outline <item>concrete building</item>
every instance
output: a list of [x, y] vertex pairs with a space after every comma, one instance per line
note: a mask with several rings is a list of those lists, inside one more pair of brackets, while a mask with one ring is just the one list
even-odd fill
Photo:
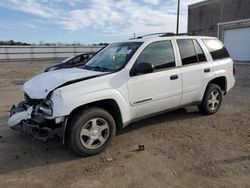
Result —
[[219, 38], [224, 43], [234, 60], [243, 61], [250, 61], [250, 0], [207, 0], [194, 4], [190, 5], [188, 8], [188, 32], [194, 34], [198, 35], [215, 36]]

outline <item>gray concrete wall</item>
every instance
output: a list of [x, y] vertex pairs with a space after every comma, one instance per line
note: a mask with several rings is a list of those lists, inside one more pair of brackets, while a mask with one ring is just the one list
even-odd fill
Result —
[[250, 0], [209, 0], [203, 2], [194, 4], [189, 6], [188, 9], [188, 32], [190, 33], [194, 33], [198, 35], [217, 36], [217, 23], [225, 22], [250, 18]]

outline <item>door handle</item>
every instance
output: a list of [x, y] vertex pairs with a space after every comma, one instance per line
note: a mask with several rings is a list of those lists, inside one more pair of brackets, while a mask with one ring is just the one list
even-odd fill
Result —
[[207, 73], [211, 71], [210, 68], [206, 68], [205, 70], [204, 68], [204, 73]]
[[171, 77], [170, 75], [170, 80], [174, 80], [178, 79], [178, 75], [172, 75]]

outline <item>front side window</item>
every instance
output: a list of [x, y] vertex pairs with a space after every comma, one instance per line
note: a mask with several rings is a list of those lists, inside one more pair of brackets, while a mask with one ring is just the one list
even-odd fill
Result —
[[228, 52], [221, 42], [217, 39], [203, 39], [203, 41], [208, 49], [213, 59], [214, 60], [221, 59], [225, 58], [230, 57]]
[[84, 65], [83, 64], [83, 68], [88, 69], [99, 71], [115, 71], [119, 70], [125, 66], [138, 48], [142, 43], [140, 42], [125, 42], [123, 43], [117, 43], [111, 44], [106, 47], [100, 51], [94, 56]]
[[153, 65], [155, 70], [166, 69], [166, 68], [175, 67], [175, 62], [174, 53], [171, 41], [158, 41], [160, 42], [155, 42], [150, 44], [142, 51], [137, 60], [136, 63], [149, 63]]

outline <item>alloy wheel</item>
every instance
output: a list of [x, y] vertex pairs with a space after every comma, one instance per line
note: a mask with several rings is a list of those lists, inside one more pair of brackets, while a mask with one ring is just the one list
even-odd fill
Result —
[[92, 118], [94, 119], [90, 119], [87, 123], [85, 123], [80, 132], [80, 138], [81, 144], [85, 147], [89, 149], [96, 149], [103, 145], [107, 140], [109, 136], [110, 132], [110, 129], [108, 124], [106, 120], [102, 118]]

